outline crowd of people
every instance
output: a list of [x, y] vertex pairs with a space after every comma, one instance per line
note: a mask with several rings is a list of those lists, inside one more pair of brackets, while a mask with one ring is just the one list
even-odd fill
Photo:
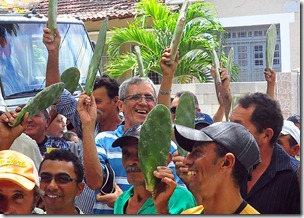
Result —
[[[284, 120], [280, 106], [274, 95], [276, 74], [272, 69], [270, 75], [264, 72], [267, 83], [267, 92], [249, 93], [241, 97], [230, 113], [231, 103], [230, 77], [224, 68], [219, 69], [222, 83], [214, 85], [220, 107], [212, 118], [199, 106], [197, 97], [192, 92], [195, 102], [195, 128], [190, 128], [182, 125], [174, 124], [176, 110], [180, 99], [185, 90], [179, 92], [171, 99], [171, 91], [174, 75], [178, 65], [178, 54], [171, 65], [166, 65], [171, 56], [171, 48], [165, 48], [160, 59], [160, 65], [163, 75], [159, 93], [149, 78], [136, 76], [125, 80], [121, 84], [107, 75], [97, 76], [94, 85], [92, 95], [83, 92], [77, 100], [70, 91], [64, 90], [59, 99], [51, 107], [30, 118], [27, 112], [24, 116], [22, 122], [16, 126], [7, 125], [15, 120], [23, 105], [9, 112], [1, 112], [0, 121], [0, 213], [7, 214], [300, 214], [300, 117], [296, 114]], [[153, 175], [161, 181], [154, 196], [147, 190], [143, 172], [140, 167], [138, 153], [141, 127], [150, 112], [158, 104], [163, 104], [170, 110], [173, 123], [173, 134], [166, 166], [159, 165]], [[57, 28], [53, 39], [48, 28], [44, 28], [43, 40], [48, 52], [48, 59], [46, 71], [46, 87], [60, 81], [59, 62], [59, 52], [61, 37]], [[178, 153], [178, 145], [188, 152], [184, 157]], [[215, 70], [212, 66], [211, 74], [215, 79]]]

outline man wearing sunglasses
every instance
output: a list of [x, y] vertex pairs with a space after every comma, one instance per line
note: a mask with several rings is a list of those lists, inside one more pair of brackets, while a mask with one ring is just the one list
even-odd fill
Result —
[[84, 186], [83, 179], [84, 175], [84, 171], [83, 167], [81, 163], [75, 154], [69, 151], [61, 149], [56, 149], [47, 154], [42, 162], [41, 162], [39, 170], [40, 184], [40, 188], [44, 191], [44, 195], [41, 196], [45, 204], [45, 209], [47, 214], [84, 214], [78, 207], [75, 207], [74, 201], [76, 196], [80, 195], [82, 193]]

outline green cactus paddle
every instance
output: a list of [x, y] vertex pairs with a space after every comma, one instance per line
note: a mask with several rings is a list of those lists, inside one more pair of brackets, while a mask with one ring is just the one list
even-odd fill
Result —
[[160, 179], [156, 178], [153, 174], [157, 167], [158, 166], [167, 166], [168, 155], [170, 151], [171, 140], [172, 130], [172, 121], [170, 112], [166, 106], [159, 104], [152, 109], [149, 113], [146, 120], [141, 127], [138, 151], [140, 168], [144, 175], [145, 180], [146, 184], [146, 189], [151, 192], [153, 199], [155, 196], [155, 189], [156, 185], [160, 182]]
[[106, 34], [108, 27], [108, 18], [106, 18], [100, 28], [96, 45], [91, 61], [89, 67], [85, 85], [85, 90], [87, 95], [91, 96], [92, 91], [93, 89], [94, 83], [96, 76], [98, 70], [100, 65], [102, 55], [103, 55], [105, 43], [106, 43]]
[[72, 94], [74, 93], [76, 89], [79, 84], [80, 75], [80, 71], [75, 67], [71, 67], [67, 69], [61, 74], [61, 81], [64, 82], [65, 86], [65, 90], [66, 89]]
[[20, 124], [25, 113], [29, 111], [29, 118], [30, 118], [38, 114], [42, 111], [44, 110], [54, 103], [59, 98], [63, 91], [65, 86], [63, 82], [59, 82], [51, 85], [47, 87], [41, 91], [24, 106], [20, 112], [19, 112], [17, 117], [12, 124], [8, 124], [11, 126], [16, 126]]
[[[196, 111], [195, 106], [195, 102], [193, 94], [187, 91], [185, 91], [181, 96], [179, 100], [178, 107], [177, 105], [175, 116], [175, 123], [181, 125], [186, 126], [190, 128], [195, 128], [195, 117]], [[184, 156], [186, 156], [187, 152], [182, 148], [179, 145], [178, 147], [178, 151], [179, 155]]]

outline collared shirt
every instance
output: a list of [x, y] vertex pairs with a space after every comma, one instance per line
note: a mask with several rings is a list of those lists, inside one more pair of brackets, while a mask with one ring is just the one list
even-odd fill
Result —
[[247, 195], [247, 187], [242, 187], [242, 194], [243, 198], [257, 210], [262, 214], [300, 214], [300, 191], [297, 176], [298, 165], [285, 151], [280, 145], [276, 144], [274, 147], [272, 158], [270, 163], [266, 170], [254, 185]]
[[[98, 134], [95, 139], [95, 142], [99, 158], [102, 166], [106, 163], [109, 163], [113, 169], [115, 173], [115, 182], [124, 192], [130, 188], [130, 184], [128, 183], [126, 173], [123, 167], [122, 162], [122, 151], [120, 147], [112, 147], [113, 142], [119, 137], [121, 137], [124, 133], [124, 125], [120, 125], [113, 131], [105, 131]], [[113, 208], [108, 207], [107, 205], [101, 202], [96, 201], [94, 205], [93, 214], [113, 214]], [[172, 160], [168, 166], [172, 169], [175, 179], [179, 184], [184, 185], [176, 174], [175, 166]], [[178, 149], [175, 143], [171, 141], [171, 146], [170, 151], [172, 154]], [[96, 194], [100, 191], [96, 190]]]
[[[247, 203], [245, 207], [239, 212], [233, 214], [259, 214], [259, 212], [249, 204]], [[181, 214], [202, 214], [202, 213], [204, 209], [203, 205], [199, 205], [201, 206], [194, 207], [182, 212]]]
[[[183, 187], [177, 186], [173, 193], [168, 202], [168, 210], [169, 214], [179, 214], [183, 211], [189, 208], [195, 207], [197, 204], [195, 199], [191, 192], [187, 190], [187, 189]], [[132, 185], [128, 190], [121, 194], [115, 202], [114, 207], [114, 214], [125, 214], [125, 209], [129, 199], [133, 196], [134, 192], [134, 188]], [[154, 204], [154, 202], [150, 196], [142, 206], [137, 213], [138, 214], [156, 214], [156, 208]]]
[[[62, 94], [61, 93], [60, 99], [58, 104], [54, 105], [54, 108], [57, 113], [61, 114], [71, 121], [75, 129], [78, 136], [82, 139], [82, 123], [79, 115], [77, 110], [77, 106], [78, 102], [75, 98], [70, 92], [65, 89], [64, 90]], [[96, 123], [95, 130], [95, 137], [99, 131], [100, 127], [99, 128], [99, 123]]]

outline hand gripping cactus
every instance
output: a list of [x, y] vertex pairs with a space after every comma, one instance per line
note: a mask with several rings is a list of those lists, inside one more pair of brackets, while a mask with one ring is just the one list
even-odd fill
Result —
[[170, 112], [166, 106], [159, 104], [152, 109], [149, 113], [146, 120], [141, 127], [140, 134], [138, 150], [140, 168], [144, 175], [146, 185], [146, 189], [151, 192], [153, 199], [155, 196], [155, 189], [156, 185], [161, 181], [153, 175], [154, 170], [156, 170], [157, 166], [167, 166], [168, 155], [170, 151], [171, 140], [172, 130], [172, 121]]
[[[195, 105], [195, 101], [192, 93], [185, 91], [181, 96], [179, 100], [178, 107], [177, 105], [175, 116], [176, 114], [175, 123], [177, 124], [189, 127], [190, 128], [195, 128], [195, 116], [196, 112]], [[184, 156], [186, 156], [187, 152], [182, 148], [179, 145], [178, 147], [178, 151], [179, 155]]]
[[80, 75], [80, 71], [75, 67], [71, 67], [67, 69], [61, 74], [61, 81], [64, 82], [65, 86], [65, 90], [66, 89], [72, 94], [74, 93], [76, 89], [79, 84]]
[[55, 35], [55, 30], [57, 27], [57, 0], [49, 0], [48, 9], [48, 27], [51, 31], [51, 34], [53, 40]]
[[175, 59], [180, 43], [182, 35], [186, 22], [186, 16], [189, 4], [189, 0], [185, 0], [181, 8], [179, 16], [177, 22], [174, 32], [171, 42], [170, 46], [171, 50], [171, 54], [172, 54], [168, 63], [166, 64], [171, 65]]
[[31, 99], [29, 103], [26, 104], [18, 114], [17, 118], [13, 121], [15, 122], [9, 125], [11, 126], [16, 126], [20, 124], [25, 113], [29, 111], [29, 118], [30, 118], [38, 114], [42, 111], [44, 110], [54, 103], [59, 98], [63, 91], [65, 86], [63, 82], [59, 82], [51, 85], [47, 87], [43, 90], [38, 93], [35, 97]]
[[96, 75], [100, 65], [102, 55], [103, 55], [105, 43], [106, 43], [106, 34], [108, 27], [108, 18], [106, 18], [100, 28], [96, 45], [89, 67], [87, 76], [86, 81], [85, 88], [86, 94], [90, 96], [92, 92]]
[[274, 56], [276, 41], [277, 37], [277, 33], [275, 24], [271, 24], [267, 31], [266, 36], [266, 72], [269, 74], [267, 75], [271, 75], [269, 68], [272, 68]]

